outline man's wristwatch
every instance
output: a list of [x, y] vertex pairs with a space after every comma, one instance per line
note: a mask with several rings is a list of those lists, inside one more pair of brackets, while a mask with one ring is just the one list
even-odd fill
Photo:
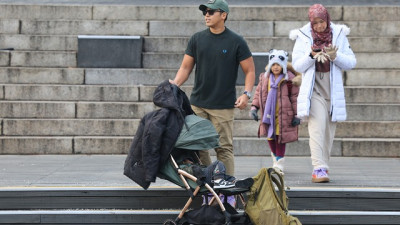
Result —
[[247, 96], [250, 100], [251, 96], [251, 93], [247, 91], [244, 91], [243, 94], [247, 95]]

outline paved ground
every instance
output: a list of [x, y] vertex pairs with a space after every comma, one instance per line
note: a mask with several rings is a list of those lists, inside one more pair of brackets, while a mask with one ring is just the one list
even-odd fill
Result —
[[[124, 155], [33, 155], [29, 156], [5, 155], [0, 155], [0, 188], [19, 187], [138, 187], [138, 185], [123, 175], [123, 166], [126, 156]], [[400, 188], [400, 158], [373, 158], [351, 157], [335, 157], [331, 159], [331, 165], [330, 172], [332, 182], [325, 184], [315, 184], [311, 183], [311, 161], [309, 157], [286, 157], [286, 170], [285, 181], [288, 186], [293, 187], [341, 187], [345, 188], [352, 187], [375, 188]], [[236, 157], [236, 178], [244, 178], [256, 175], [260, 168], [271, 166], [270, 157]], [[160, 179], [155, 182], [149, 188], [168, 187], [178, 187], [168, 181]]]
[[[0, 0], [0, 4], [2, 3], [25, 4], [63, 4], [86, 5], [102, 4], [119, 5], [198, 5], [207, 2], [207, 0], [141, 0]], [[400, 5], [400, 0], [318, 0], [283, 0], [285, 1], [279, 0], [228, 0], [229, 5], [311, 5], [316, 3], [320, 3], [326, 5]]]

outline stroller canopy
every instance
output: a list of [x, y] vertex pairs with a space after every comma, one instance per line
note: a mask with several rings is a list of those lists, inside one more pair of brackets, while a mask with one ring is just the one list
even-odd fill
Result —
[[214, 127], [212, 123], [208, 120], [195, 115], [189, 115], [185, 117], [185, 123], [188, 125], [183, 127], [180, 134], [175, 144], [175, 148], [187, 149], [188, 150], [206, 150], [214, 148], [219, 147], [219, 136]]

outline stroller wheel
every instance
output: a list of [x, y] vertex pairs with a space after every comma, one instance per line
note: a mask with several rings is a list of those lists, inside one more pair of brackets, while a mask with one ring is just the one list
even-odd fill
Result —
[[177, 225], [174, 220], [169, 219], [167, 220], [162, 224], [165, 225]]

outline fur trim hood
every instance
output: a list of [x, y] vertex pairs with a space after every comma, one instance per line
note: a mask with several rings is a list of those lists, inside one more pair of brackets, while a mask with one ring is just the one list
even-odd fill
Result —
[[[301, 28], [292, 30], [290, 32], [289, 37], [291, 40], [295, 40], [302, 34], [310, 37], [311, 36], [310, 23], [311, 22], [309, 22]], [[334, 33], [336, 33], [338, 31], [342, 30], [344, 35], [346, 35], [346, 36], [350, 34], [350, 29], [347, 25], [341, 24], [337, 24], [331, 23], [331, 27]]]

